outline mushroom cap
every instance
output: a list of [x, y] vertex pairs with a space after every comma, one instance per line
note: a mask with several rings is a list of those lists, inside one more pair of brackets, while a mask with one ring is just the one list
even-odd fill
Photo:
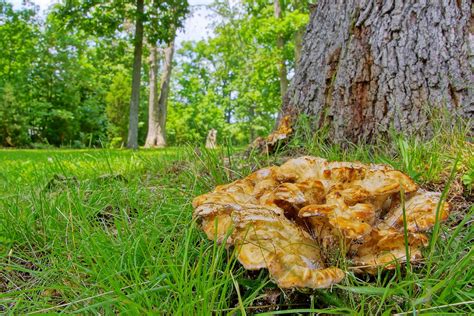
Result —
[[334, 267], [326, 268], [317, 244], [306, 231], [281, 215], [267, 212], [244, 212], [234, 213], [233, 219], [236, 226], [236, 236], [235, 244], [237, 248], [237, 258], [246, 269], [253, 270], [264, 268], [268, 268], [272, 277], [281, 288], [324, 288], [341, 281], [344, 276], [343, 271]]
[[194, 214], [208, 238], [235, 247], [237, 258], [244, 268], [251, 270], [266, 268], [275, 282], [282, 288], [324, 288], [341, 281], [345, 273], [337, 267], [327, 266], [328, 259], [337, 251], [346, 255], [347, 259], [356, 266], [356, 271], [374, 273], [379, 266], [389, 269], [407, 260], [403, 227], [403, 209], [407, 220], [410, 259], [414, 261], [421, 258], [421, 248], [427, 244], [427, 237], [422, 233], [430, 229], [436, 222], [436, 214], [439, 207], [439, 220], [445, 220], [449, 212], [449, 203], [440, 203], [441, 194], [420, 190], [410, 177], [386, 165], [368, 164], [357, 162], [331, 162], [319, 157], [303, 156], [286, 162], [280, 166], [271, 166], [255, 171], [247, 177], [225, 185], [217, 186], [214, 191], [198, 196], [193, 200]]
[[[425, 232], [434, 226], [436, 222], [436, 213], [440, 202], [441, 194], [434, 192], [430, 192], [422, 190], [418, 190], [415, 194], [402, 204], [390, 211], [383, 222], [384, 225], [401, 229], [403, 228], [403, 208], [405, 208], [406, 219], [408, 231], [413, 232]], [[449, 203], [441, 203], [439, 206], [439, 220], [443, 221], [447, 219], [449, 212]]]
[[[352, 258], [355, 265], [362, 267], [359, 269], [372, 273], [376, 272], [378, 266], [387, 269], [393, 269], [398, 263], [407, 261], [406, 255], [405, 238], [403, 232], [390, 228], [381, 230], [377, 229], [373, 230], [365, 242], [361, 244], [354, 244], [351, 249], [354, 254]], [[419, 261], [422, 257], [420, 247], [427, 245], [428, 241], [427, 237], [423, 234], [410, 233], [408, 236], [408, 242], [410, 258], [410, 262]]]

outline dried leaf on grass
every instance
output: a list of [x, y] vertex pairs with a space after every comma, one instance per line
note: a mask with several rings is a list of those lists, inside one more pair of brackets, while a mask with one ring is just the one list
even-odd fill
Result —
[[257, 137], [250, 146], [250, 150], [255, 150], [261, 152], [271, 153], [281, 144], [288, 140], [293, 131], [292, 126], [292, 117], [289, 115], [282, 117], [277, 127], [271, 134], [264, 138], [262, 137]]
[[[410, 261], [421, 259], [421, 247], [427, 245], [427, 237], [422, 233], [432, 228], [436, 220], [437, 208], [440, 201], [440, 194], [421, 190], [408, 176], [385, 165], [368, 165], [357, 162], [330, 162], [321, 158], [305, 156], [288, 161], [279, 167], [274, 166], [258, 170], [247, 177], [229, 184], [216, 187], [214, 191], [195, 198], [193, 204], [195, 209], [194, 216], [200, 220], [201, 226], [208, 238], [236, 247], [237, 258], [246, 269], [253, 270], [266, 268], [280, 288], [326, 288], [342, 280], [345, 274], [340, 268], [327, 266], [330, 251], [342, 244], [347, 260], [359, 267], [355, 271], [372, 273], [380, 266], [389, 269], [406, 260], [406, 252], [403, 219], [403, 209], [406, 215]], [[449, 207], [448, 203], [440, 203], [439, 208], [439, 221], [447, 218]], [[405, 198], [405, 203], [401, 203], [401, 191]]]

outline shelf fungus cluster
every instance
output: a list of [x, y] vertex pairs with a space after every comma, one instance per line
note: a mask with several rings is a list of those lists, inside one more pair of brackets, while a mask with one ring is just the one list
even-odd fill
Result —
[[327, 265], [334, 253], [343, 252], [349, 262], [357, 272], [375, 272], [379, 266], [389, 269], [406, 260], [405, 240], [408, 240], [408, 250], [411, 262], [421, 259], [421, 247], [427, 245], [426, 231], [434, 226], [437, 213], [440, 220], [446, 220], [450, 206], [446, 203], [440, 203], [440, 194], [422, 190], [406, 175], [385, 165], [368, 165], [356, 162], [329, 162], [325, 159], [306, 156], [290, 160], [280, 166], [274, 166], [258, 170], [247, 177], [226, 185], [217, 186], [212, 192], [196, 197], [193, 202], [194, 212], [208, 238], [235, 247], [238, 259], [245, 268], [251, 270], [267, 268], [271, 276], [281, 288], [326, 288], [341, 281], [345, 274], [341, 269]]

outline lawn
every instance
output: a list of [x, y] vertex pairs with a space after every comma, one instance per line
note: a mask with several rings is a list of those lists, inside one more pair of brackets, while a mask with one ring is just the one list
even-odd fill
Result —
[[[420, 311], [432, 313], [474, 313], [473, 267], [472, 193], [469, 188], [469, 176], [473, 171], [472, 145], [448, 136], [427, 143], [397, 137], [388, 145], [341, 148], [313, 138], [309, 141], [301, 134], [287, 149], [274, 156], [252, 154], [245, 158], [240, 150], [228, 146], [212, 151], [188, 147], [138, 151], [116, 150], [0, 150], [0, 312], [16, 314], [41, 313], [117, 314], [168, 314], [195, 315], [260, 313], [278, 309], [277, 313], [331, 313], [386, 314]], [[380, 271], [376, 276], [356, 275], [348, 269], [344, 282], [330, 289], [311, 291], [279, 291], [269, 278], [266, 271], [247, 272], [233, 259], [232, 251], [205, 239], [192, 217], [192, 199], [219, 184], [241, 177], [262, 166], [283, 161], [289, 156], [311, 154], [334, 160], [356, 160], [388, 163], [406, 172], [423, 186], [432, 190], [445, 191], [447, 200], [453, 204], [453, 210], [447, 222], [441, 226], [436, 243], [425, 249], [425, 261], [417, 265], [399, 267], [394, 271]]]

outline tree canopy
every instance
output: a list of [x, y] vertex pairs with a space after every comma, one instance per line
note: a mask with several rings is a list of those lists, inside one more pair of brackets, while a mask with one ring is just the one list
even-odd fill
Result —
[[[129, 128], [129, 108], [132, 91], [132, 71], [135, 22], [137, 15], [135, 1], [66, 0], [57, 4], [44, 14], [40, 13], [38, 7], [29, 2], [15, 7], [6, 0], [0, 0], [0, 47], [3, 53], [0, 57], [0, 145], [20, 147], [29, 146], [41, 147], [46, 145], [82, 147], [87, 146], [121, 146], [125, 144]], [[294, 72], [297, 36], [308, 20], [307, 3], [281, 1], [282, 15], [278, 20], [274, 15], [272, 1], [245, 1], [236, 3], [228, 1], [217, 1], [208, 7], [213, 13], [212, 36], [199, 41], [181, 42], [177, 45], [171, 82], [167, 120], [167, 137], [169, 145], [197, 142], [203, 143], [209, 130], [215, 127], [220, 141], [227, 139], [238, 144], [247, 143], [256, 137], [267, 134], [272, 128], [281, 103], [278, 62], [284, 61], [290, 78]], [[148, 119], [147, 102], [149, 90], [148, 66], [149, 45], [165, 46], [183, 24], [183, 18], [189, 10], [187, 2], [182, 0], [160, 1], [148, 1], [144, 2], [143, 24], [144, 30], [143, 68], [140, 72], [141, 81], [138, 108], [138, 144], [144, 145]], [[284, 39], [284, 47], [277, 47], [277, 37]]]

